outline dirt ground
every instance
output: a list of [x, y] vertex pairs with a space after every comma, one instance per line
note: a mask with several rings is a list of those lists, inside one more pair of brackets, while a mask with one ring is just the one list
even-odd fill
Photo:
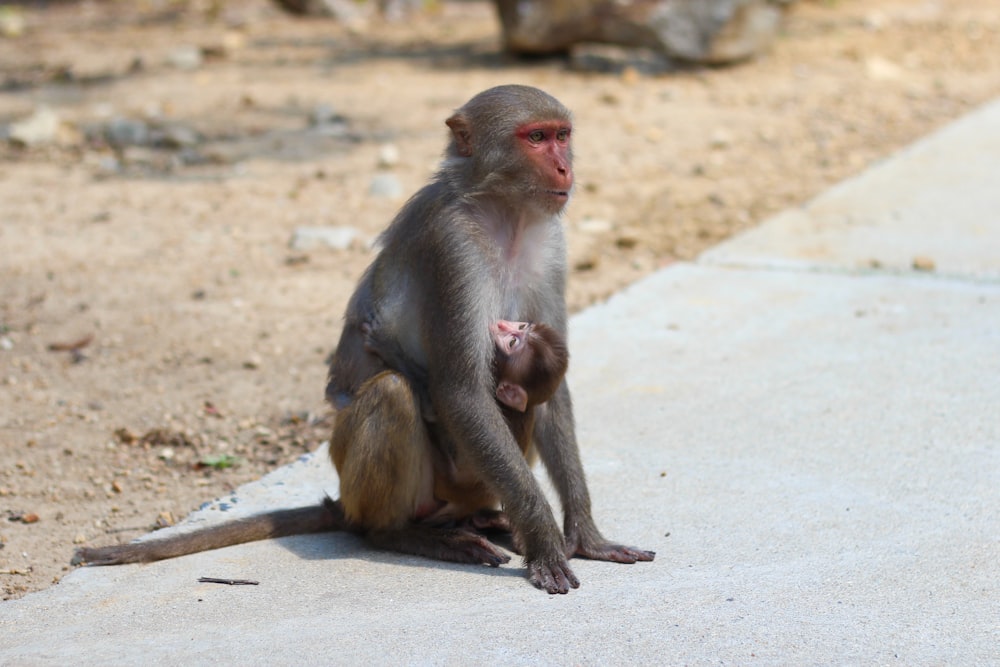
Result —
[[[430, 175], [444, 145], [444, 117], [477, 91], [506, 81], [538, 85], [575, 110], [576, 195], [568, 210], [571, 309], [582, 309], [658, 268], [683, 259], [825, 189], [1000, 93], [1000, 5], [995, 0], [799, 2], [770, 53], [738, 66], [647, 75], [633, 71], [577, 72], [565, 59], [519, 62], [499, 54], [498, 26], [488, 2], [440, 3], [440, 10], [400, 23], [344, 26], [283, 16], [264, 0], [238, 2], [55, 2], [30, 4], [16, 15], [22, 25], [0, 39], [0, 125], [22, 120], [47, 105], [62, 122], [55, 143], [25, 147], [0, 141], [0, 578], [4, 600], [46, 587], [65, 575], [75, 545], [129, 540], [316, 447], [328, 435], [330, 412], [322, 400], [326, 358], [337, 339], [345, 301], [372, 254], [369, 244], [401, 204]], [[94, 139], [92, 128], [117, 117], [186, 126], [199, 134], [193, 150], [119, 149]], [[347, 248], [292, 248], [295, 229], [316, 224], [350, 227], [358, 236]], [[380, 172], [390, 172], [402, 187], [402, 196], [373, 195], [369, 185]], [[202, 62], [183, 60], [193, 44]], [[334, 120], [310, 128], [311, 115]]]

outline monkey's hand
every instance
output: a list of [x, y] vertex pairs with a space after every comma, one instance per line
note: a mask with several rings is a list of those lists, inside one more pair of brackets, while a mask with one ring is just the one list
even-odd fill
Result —
[[570, 568], [568, 563], [564, 558], [549, 560], [534, 560], [527, 563], [528, 577], [530, 582], [537, 588], [544, 590], [550, 594], [567, 594], [570, 588], [578, 588], [580, 584], [579, 580]]
[[602, 537], [595, 527], [591, 526], [591, 530], [586, 530], [579, 526], [574, 526], [566, 530], [567, 557], [577, 556], [589, 559], [629, 564], [641, 561], [652, 561], [655, 556], [655, 552], [610, 542]]

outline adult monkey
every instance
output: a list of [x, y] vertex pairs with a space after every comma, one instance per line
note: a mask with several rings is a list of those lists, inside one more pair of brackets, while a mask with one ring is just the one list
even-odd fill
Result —
[[[98, 565], [152, 561], [250, 541], [324, 530], [355, 530], [383, 547], [447, 560], [498, 565], [510, 559], [474, 529], [490, 526], [491, 515], [472, 493], [458, 499], [472, 514], [451, 525], [440, 523], [420, 501], [433, 496], [435, 477], [446, 473], [462, 482], [463, 493], [480, 480], [491, 500], [499, 497], [525, 560], [531, 583], [551, 593], [565, 593], [579, 584], [566, 559], [574, 555], [626, 563], [653, 560], [654, 553], [606, 541], [595, 526], [576, 441], [569, 393], [565, 381], [535, 416], [534, 444], [559, 494], [564, 511], [563, 535], [495, 401], [494, 343], [489, 326], [501, 320], [546, 322], [565, 338], [565, 246], [559, 217], [572, 189], [569, 112], [543, 91], [521, 86], [501, 86], [477, 95], [446, 121], [453, 135], [438, 176], [408, 202], [382, 237], [383, 248], [361, 280], [347, 308], [344, 329], [332, 363], [326, 396], [340, 409], [330, 445], [334, 459], [341, 455], [341, 498], [311, 507], [271, 512], [185, 534], [124, 545], [79, 549], [73, 561]], [[366, 326], [422, 372], [436, 421], [425, 422], [412, 378], [391, 369], [365, 347]]]
[[[419, 506], [408, 516], [399, 512], [401, 493], [425, 494], [426, 490], [397, 488], [398, 474], [413, 466], [434, 466], [425, 453], [444, 458], [467, 475], [476, 475], [500, 500], [522, 548], [530, 583], [550, 593], [564, 593], [580, 584], [566, 560], [573, 555], [625, 563], [653, 560], [653, 552], [608, 542], [595, 526], [577, 444], [570, 395], [565, 381], [536, 417], [533, 440], [560, 498], [565, 517], [562, 532], [496, 403], [491, 363], [495, 353], [488, 326], [500, 320], [545, 322], [566, 336], [565, 245], [560, 217], [573, 187], [570, 112], [552, 96], [532, 87], [510, 85], [493, 88], [474, 97], [445, 122], [452, 132], [446, 155], [437, 176], [407, 203], [381, 237], [382, 249], [362, 278], [347, 307], [345, 325], [331, 365], [327, 396], [339, 409], [330, 452], [347, 462], [341, 469], [341, 500], [349, 519], [364, 528], [370, 541], [385, 548], [459, 562], [478, 562], [496, 566], [508, 558], [494, 546], [470, 532], [420, 521]], [[381, 339], [392, 340], [412, 363], [426, 371], [427, 387], [437, 423], [423, 423], [411, 380], [389, 368], [365, 348], [364, 327], [375, 326]]]

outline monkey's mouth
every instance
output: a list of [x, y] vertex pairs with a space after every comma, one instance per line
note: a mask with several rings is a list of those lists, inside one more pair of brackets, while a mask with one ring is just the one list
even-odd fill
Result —
[[558, 198], [569, 198], [569, 192], [564, 190], [547, 190], [546, 193]]

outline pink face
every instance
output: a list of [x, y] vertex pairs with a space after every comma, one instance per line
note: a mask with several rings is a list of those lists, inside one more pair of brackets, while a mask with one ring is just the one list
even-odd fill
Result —
[[506, 369], [500, 378], [496, 389], [496, 397], [502, 403], [520, 412], [526, 412], [528, 397], [525, 389], [521, 384], [530, 366], [532, 355], [525, 356], [521, 354], [528, 346], [527, 338], [534, 326], [528, 323], [500, 320], [489, 327], [498, 352], [506, 357], [504, 364]]
[[551, 199], [554, 207], [561, 208], [568, 201], [573, 182], [570, 142], [572, 127], [567, 120], [553, 120], [528, 123], [517, 128], [515, 133], [523, 150], [536, 169], [544, 191]]
[[524, 322], [517, 322], [500, 320], [490, 327], [493, 338], [498, 351], [508, 357], [513, 355], [520, 351], [525, 344], [525, 339], [532, 328], [531, 324]]

